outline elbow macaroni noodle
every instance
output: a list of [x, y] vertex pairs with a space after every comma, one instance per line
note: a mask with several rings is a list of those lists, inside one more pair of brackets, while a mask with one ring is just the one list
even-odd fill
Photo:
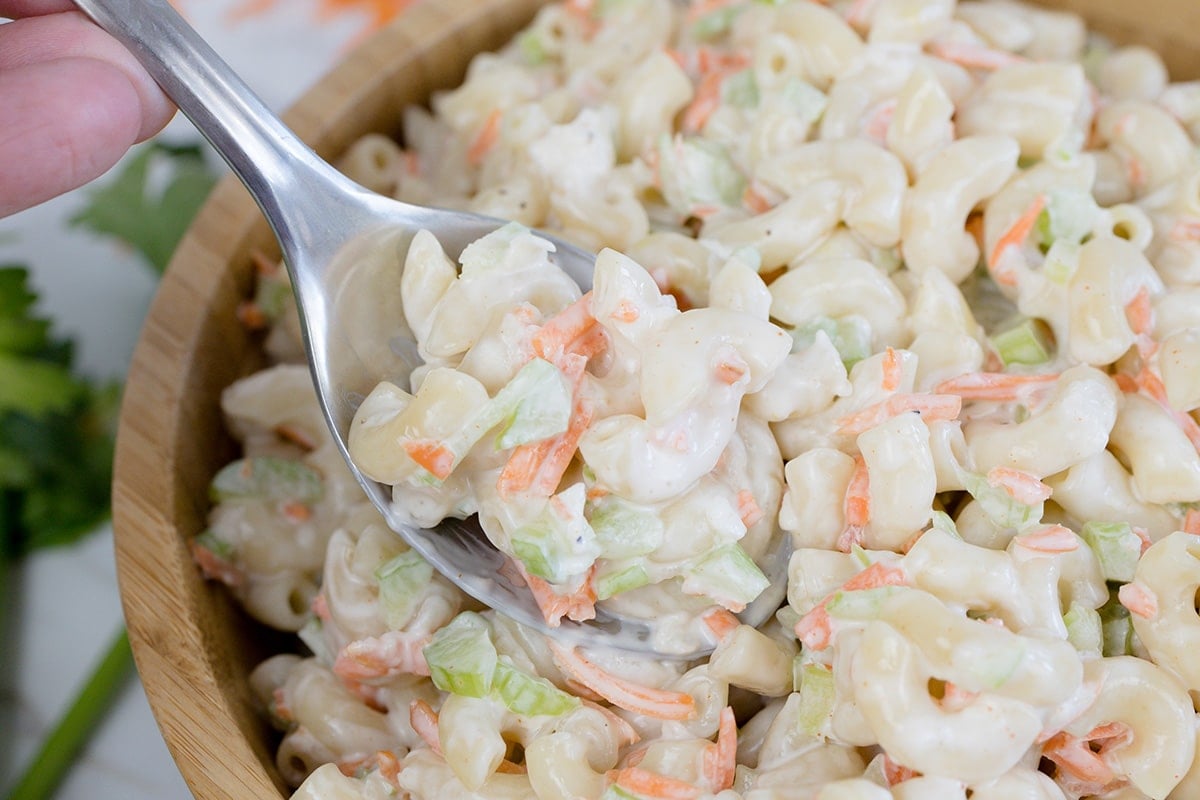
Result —
[[[352, 145], [338, 166], [367, 188], [410, 201], [483, 211], [517, 221], [451, 257], [427, 231], [417, 235], [378, 309], [399, 303], [422, 360], [408, 385], [381, 382], [361, 403], [349, 439], [351, 455], [416, 525], [474, 514], [551, 621], [589, 618], [598, 606], [657, 619], [665, 641], [715, 645], [711, 657], [688, 663], [562, 646], [467, 599], [393, 535], [361, 495], [326, 431], [304, 367], [276, 365], [228, 387], [221, 406], [243, 455], [214, 478], [210, 526], [192, 545], [204, 574], [225, 583], [255, 619], [299, 635], [297, 650], [262, 662], [250, 687], [281, 733], [276, 766], [299, 800], [438, 798], [813, 800], [1192, 800], [1200, 790], [1196, 704], [1200, 694], [1200, 310], [1200, 84], [1173, 82], [1153, 50], [1104, 45], [1074, 15], [1006, 0], [572, 1], [547, 5], [508, 47], [475, 58], [462, 85], [404, 113], [405, 144], [372, 134]], [[281, 362], [301, 352], [286, 277], [263, 267], [254, 303], [271, 324], [266, 349]], [[785, 604], [759, 629], [733, 616], [768, 587], [756, 564], [777, 534], [791, 539]], [[598, 251], [593, 289], [583, 296], [528, 228], [544, 228]], [[387, 343], [355, 341], [368, 356]]]

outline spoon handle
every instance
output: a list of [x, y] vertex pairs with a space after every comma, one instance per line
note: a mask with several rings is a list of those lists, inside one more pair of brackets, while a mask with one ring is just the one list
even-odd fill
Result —
[[[322, 160], [288, 128], [166, 0], [75, 0], [76, 5], [91, 19], [130, 50], [167, 94], [243, 181], [283, 244], [306, 241], [312, 237], [310, 221], [321, 218], [321, 200], [334, 203], [355, 185]], [[314, 211], [297, 218], [297, 207]], [[296, 203], [297, 196], [304, 196], [305, 203]]]

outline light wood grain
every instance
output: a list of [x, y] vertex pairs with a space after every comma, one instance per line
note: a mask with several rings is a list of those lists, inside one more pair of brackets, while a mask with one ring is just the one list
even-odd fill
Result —
[[[243, 188], [232, 177], [221, 183], [182, 242], [150, 311], [129, 372], [117, 446], [114, 509], [118, 573], [133, 650], [149, 700], [171, 751], [196, 798], [266, 799], [287, 793], [274, 764], [274, 736], [254, 710], [247, 683], [248, 670], [278, 643], [279, 638], [245, 621], [221, 587], [203, 582], [192, 562], [185, 542], [205, 527], [208, 483], [215, 470], [234, 456], [234, 448], [223, 429], [217, 402], [222, 388], [262, 364], [256, 344], [235, 318], [236, 305], [250, 290], [252, 249], [277, 252], [268, 228]], [[399, 111], [405, 104], [424, 102], [433, 90], [455, 85], [473, 53], [499, 46], [532, 17], [541, 0], [427, 0], [361, 47], [285, 115], [290, 125], [321, 154], [332, 159], [365, 132], [399, 133]], [[1087, 14], [1119, 41], [1140, 41], [1163, 49], [1176, 77], [1200, 76], [1200, 6], [1191, 0], [1042, 1]]]

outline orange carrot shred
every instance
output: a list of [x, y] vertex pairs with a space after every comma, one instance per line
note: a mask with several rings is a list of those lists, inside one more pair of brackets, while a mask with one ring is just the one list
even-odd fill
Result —
[[452, 451], [447, 448], [444, 443], [429, 439], [415, 439], [404, 441], [403, 447], [408, 456], [416, 463], [440, 480], [447, 478], [454, 468], [455, 457]]
[[695, 700], [689, 693], [643, 686], [614, 675], [599, 667], [581, 655], [573, 648], [568, 648], [550, 640], [548, 644], [556, 664], [563, 673], [614, 705], [629, 711], [661, 719], [684, 720], [692, 718], [695, 713]]
[[1151, 619], [1158, 615], [1159, 607], [1157, 598], [1151, 590], [1136, 581], [1122, 585], [1118, 591], [1118, 601], [1133, 614], [1146, 619]]
[[409, 712], [410, 724], [413, 729], [433, 752], [442, 755], [442, 750], [439, 735], [438, 726], [439, 718], [437, 713], [425, 700], [418, 699], [410, 701]]
[[1046, 200], [1045, 195], [1037, 195], [1032, 203], [1000, 238], [994, 247], [988, 262], [988, 267], [992, 272], [995, 280], [1003, 285], [1015, 285], [1015, 277], [1008, 271], [998, 272], [1003, 254], [1011, 247], [1019, 247], [1024, 243], [1035, 226], [1040, 215], [1045, 208]]
[[503, 112], [500, 108], [496, 108], [489, 113], [480, 129], [472, 140], [468, 148], [467, 155], [468, 163], [474, 166], [479, 166], [498, 140]]
[[736, 772], [737, 741], [738, 733], [736, 719], [731, 706], [725, 706], [720, 713], [718, 734], [716, 742], [705, 750], [703, 762], [703, 770], [711, 792], [716, 793], [732, 788]]
[[637, 767], [627, 767], [613, 772], [614, 781], [617, 786], [640, 796], [657, 800], [695, 800], [704, 793], [697, 787], [677, 779]]

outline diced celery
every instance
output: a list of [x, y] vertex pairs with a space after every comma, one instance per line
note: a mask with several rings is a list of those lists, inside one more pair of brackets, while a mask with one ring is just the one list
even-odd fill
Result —
[[524, 716], [550, 716], [563, 714], [579, 706], [580, 702], [577, 698], [559, 689], [546, 679], [528, 674], [500, 660], [497, 664], [493, 681], [493, 688], [504, 704], [514, 713]]
[[1042, 272], [1049, 280], [1056, 284], [1065, 285], [1070, 282], [1078, 266], [1080, 249], [1080, 244], [1061, 239], [1054, 242], [1049, 249], [1043, 262]]
[[1075, 243], [1081, 243], [1092, 231], [1099, 209], [1090, 191], [1063, 189], [1049, 192], [1046, 197], [1046, 204], [1035, 225], [1036, 240], [1046, 250], [1057, 241], [1062, 240]]
[[961, 536], [958, 530], [955, 522], [946, 512], [939, 510], [932, 511], [932, 528], [936, 529], [948, 534], [956, 539], [961, 540]]
[[1106, 580], [1122, 582], [1133, 581], [1137, 563], [1141, 556], [1142, 541], [1128, 523], [1108, 523], [1093, 521], [1085, 524], [1081, 530], [1080, 535], [1096, 555]]
[[716, 38], [729, 30], [734, 20], [745, 8], [735, 5], [728, 5], [710, 12], [701, 16], [693, 23], [691, 31], [695, 38], [702, 41]]
[[563, 583], [572, 577], [586, 572], [600, 555], [601, 549], [596, 537], [583, 512], [585, 493], [583, 484], [574, 484], [551, 500], [536, 518], [520, 526], [509, 535], [514, 554], [521, 560], [530, 573], [553, 583]]
[[725, 79], [721, 86], [721, 95], [723, 103], [739, 108], [756, 108], [760, 102], [760, 94], [753, 70], [745, 69], [731, 75]]
[[491, 639], [487, 621], [476, 612], [465, 611], [434, 633], [431, 642], [422, 649], [434, 684], [441, 690], [468, 697], [484, 697], [491, 691], [498, 662], [498, 654]]
[[572, 409], [572, 392], [559, 369], [549, 362], [538, 357], [529, 361], [489, 402], [488, 417], [497, 417], [503, 426], [495, 441], [496, 449], [506, 449], [530, 442], [549, 438], [567, 431]]
[[812, 663], [805, 663], [798, 668], [799, 677], [797, 690], [800, 696], [797, 722], [801, 731], [812, 736], [818, 736], [832, 715], [835, 699], [835, 683], [832, 671], [824, 665]]
[[1042, 364], [1052, 359], [1053, 345], [1049, 332], [1044, 323], [1031, 319], [1025, 319], [1016, 325], [991, 337], [990, 342], [1005, 365], [1017, 364], [1034, 365]]
[[1068, 635], [1068, 640], [1080, 653], [1089, 653], [1098, 655], [1103, 651], [1104, 643], [1104, 633], [1100, 615], [1096, 610], [1077, 603], [1072, 603], [1064, 619]]
[[600, 795], [600, 800], [645, 800], [641, 795], [632, 793], [622, 788], [615, 783], [611, 783], [606, 788], [602, 795]]
[[311, 503], [319, 500], [323, 492], [323, 482], [320, 474], [300, 461], [272, 456], [255, 456], [234, 461], [220, 470], [213, 479], [210, 488], [210, 497], [215, 502], [244, 499], [296, 500], [305, 503]]
[[884, 603], [903, 588], [890, 585], [876, 588], [835, 592], [826, 604], [826, 610], [832, 617], [862, 621], [878, 619]]
[[325, 638], [322, 620], [313, 614], [305, 623], [296, 634], [301, 641], [311, 652], [318, 662], [327, 667], [332, 667], [334, 663], [334, 656]]
[[970, 472], [958, 466], [958, 476], [967, 491], [980, 505], [985, 514], [993, 523], [1002, 528], [1020, 530], [1041, 520], [1045, 503], [1028, 506], [1017, 501], [1002, 488], [990, 486], [985, 476]]
[[605, 558], [618, 559], [640, 556], [652, 552], [662, 544], [665, 531], [664, 523], [657, 513], [636, 506], [614, 495], [606, 495], [595, 502], [590, 510], [589, 521]]
[[527, 31], [518, 38], [517, 43], [519, 51], [528, 65], [537, 66], [543, 64], [546, 60], [548, 55], [543, 38], [539, 32]]
[[794, 350], [801, 351], [812, 345], [818, 332], [824, 332], [840, 355], [847, 370], [871, 354], [871, 333], [870, 324], [863, 318], [856, 314], [837, 319], [821, 316], [792, 331], [794, 342]]
[[745, 176], [737, 169], [724, 146], [717, 142], [697, 137], [671, 136], [663, 133], [658, 142], [659, 169], [664, 197], [672, 208], [682, 214], [691, 215], [697, 207], [713, 206], [740, 207], [746, 184]]
[[868, 551], [856, 542], [852, 542], [850, 546], [850, 553], [859, 564], [864, 569], [872, 565], [874, 560]]
[[1112, 590], [1109, 601], [1099, 609], [1099, 615], [1101, 622], [1103, 634], [1103, 656], [1108, 657], [1129, 655], [1134, 652], [1133, 642], [1134, 632], [1130, 617], [1130, 613], [1119, 601], [1116, 590]]
[[414, 550], [408, 550], [385, 563], [374, 572], [379, 588], [379, 600], [386, 624], [392, 629], [402, 629], [408, 624], [416, 610], [424, 589], [433, 578], [433, 567]]
[[614, 571], [600, 571], [595, 578], [596, 595], [598, 600], [604, 600], [614, 596], [648, 584], [650, 579], [643, 565], [638, 562]]
[[792, 79], [784, 87], [781, 99], [785, 105], [791, 107], [795, 112], [800, 122], [808, 124], [814, 123], [822, 117], [828, 105], [828, 99], [827, 95], [808, 82], [800, 79]]
[[684, 574], [682, 588], [685, 593], [705, 596], [723, 605], [734, 607], [749, 604], [769, 586], [769, 581], [748, 554], [736, 543], [730, 543], [715, 550], [700, 560]]
[[286, 278], [286, 273], [281, 270], [280, 276], [260, 275], [256, 283], [254, 299], [254, 304], [259, 308], [269, 321], [276, 321], [281, 317], [294, 300], [294, 295], [290, 284]]
[[230, 561], [236, 553], [232, 544], [222, 539], [211, 529], [207, 529], [194, 538], [194, 544], [208, 551], [222, 561]]

